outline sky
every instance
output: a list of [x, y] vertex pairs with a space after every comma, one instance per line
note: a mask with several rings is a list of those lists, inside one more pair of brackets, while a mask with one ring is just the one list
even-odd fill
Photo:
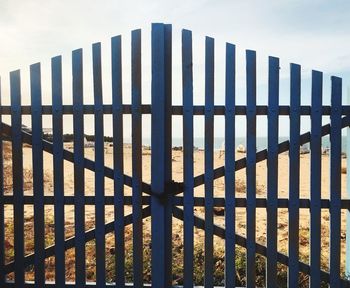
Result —
[[[337, 0], [333, 1], [227, 1], [223, 0], [211, 1], [202, 0], [154, 1], [103, 1], [81, 0], [74, 1], [32, 0], [28, 1], [10, 0], [0, 0], [0, 70], [2, 89], [2, 102], [6, 105], [10, 104], [9, 91], [9, 72], [21, 68], [23, 104], [30, 104], [29, 83], [29, 65], [41, 61], [42, 76], [43, 104], [51, 104], [50, 75], [50, 58], [62, 54], [63, 60], [64, 105], [72, 103], [71, 82], [71, 51], [77, 48], [84, 48], [84, 101], [88, 104], [93, 104], [92, 79], [91, 43], [101, 42], [103, 58], [103, 90], [105, 103], [111, 103], [110, 64], [110, 37], [122, 34], [123, 48], [123, 95], [125, 103], [130, 103], [131, 78], [130, 73], [130, 34], [133, 29], [142, 28], [142, 73], [143, 103], [150, 103], [151, 88], [150, 41], [151, 23], [158, 22], [173, 24], [173, 103], [180, 106], [182, 102], [181, 85], [181, 32], [183, 28], [191, 30], [193, 34], [194, 80], [194, 102], [199, 105], [204, 103], [204, 50], [205, 36], [215, 37], [215, 103], [221, 106], [224, 102], [224, 49], [226, 41], [235, 44], [237, 49], [237, 104], [245, 105], [245, 49], [257, 50], [257, 104], [267, 104], [267, 63], [269, 54], [280, 58], [280, 103], [286, 106], [289, 102], [289, 63], [297, 63], [302, 65], [302, 104], [310, 104], [311, 84], [311, 69], [324, 71], [324, 89], [323, 104], [329, 104], [330, 84], [330, 76], [335, 75], [343, 78], [343, 100], [347, 103], [346, 90], [350, 83], [350, 1]], [[202, 137], [204, 132], [203, 117], [196, 117], [195, 125], [196, 137]], [[174, 117], [173, 137], [181, 137], [182, 126], [180, 117]], [[266, 136], [267, 126], [265, 117], [258, 117], [258, 135]], [[215, 137], [223, 136], [223, 118], [219, 117], [215, 121]], [[239, 117], [236, 125], [237, 135], [245, 135], [245, 117]], [[281, 117], [280, 126], [280, 134], [284, 136], [288, 135], [288, 117]], [[144, 116], [143, 131], [144, 138], [150, 137], [150, 116]], [[86, 116], [85, 133], [93, 134], [94, 130], [92, 116]], [[129, 138], [131, 134], [130, 116], [125, 116], [125, 139]], [[105, 134], [111, 136], [111, 117], [105, 116]], [[72, 132], [72, 117], [65, 117], [65, 132]], [[309, 117], [303, 118], [302, 130], [309, 130]], [[51, 127], [50, 117], [45, 116], [44, 127]], [[30, 117], [25, 116], [22, 121], [30, 126]], [[324, 117], [323, 122], [327, 123], [329, 119]]]

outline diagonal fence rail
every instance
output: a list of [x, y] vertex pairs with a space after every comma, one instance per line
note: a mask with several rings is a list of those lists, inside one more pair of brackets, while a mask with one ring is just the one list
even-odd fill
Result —
[[[177, 197], [173, 199], [173, 216], [179, 220], [184, 221], [184, 211], [176, 206], [184, 206], [184, 197]], [[225, 229], [217, 225], [213, 225], [213, 234], [225, 240], [226, 236]], [[11, 140], [11, 126], [2, 122], [1, 127], [3, 134], [7, 139]], [[194, 216], [194, 226], [205, 231], [205, 220], [197, 216]], [[311, 276], [310, 265], [300, 262], [298, 262], [299, 271]], [[91, 229], [85, 232], [85, 241], [87, 242], [96, 238], [96, 229]], [[278, 145], [278, 153], [282, 153], [289, 150], [290, 141], [284, 141]], [[311, 135], [309, 131], [299, 136], [299, 140], [302, 145], [310, 142]], [[75, 247], [75, 236], [65, 240], [64, 249], [67, 250]], [[307, 199], [299, 199], [298, 208], [311, 208], [311, 200]], [[237, 245], [246, 248], [247, 246], [246, 238], [236, 234], [235, 237]], [[55, 244], [45, 248], [45, 259], [55, 255]], [[257, 162], [266, 160], [267, 156], [267, 148], [256, 153]], [[53, 143], [42, 139], [44, 152], [52, 153]], [[237, 159], [235, 165], [236, 171], [245, 168], [246, 162], [246, 158]], [[33, 136], [29, 133], [22, 130], [23, 142], [32, 145], [32, 141]], [[263, 256], [267, 256], [266, 246], [256, 243], [256, 252]], [[225, 172], [224, 167], [220, 167], [214, 170], [214, 179], [225, 176]], [[35, 253], [26, 256], [24, 262], [25, 267], [34, 264]], [[225, 207], [225, 198], [214, 198], [213, 207]], [[105, 224], [105, 234], [113, 232], [115, 227], [115, 220]], [[286, 208], [290, 207], [288, 199], [278, 199], [277, 208]], [[331, 134], [331, 125], [327, 124], [321, 127], [321, 135], [324, 136]], [[235, 198], [236, 203], [235, 207], [247, 207], [246, 198]], [[85, 205], [93, 205], [97, 202], [94, 196], [85, 196], [84, 201]], [[278, 252], [278, 260], [281, 264], [288, 265], [288, 256]], [[205, 206], [205, 198], [198, 197], [194, 197], [194, 206]], [[268, 204], [268, 199], [261, 199], [257, 199], [256, 208], [262, 207], [266, 208]], [[341, 128], [350, 127], [350, 116], [342, 117]], [[14, 262], [10, 262], [4, 268], [4, 272], [8, 274], [15, 270]], [[84, 168], [94, 171], [94, 162], [85, 158], [85, 164]], [[148, 218], [151, 214], [150, 206], [142, 209], [142, 219]], [[73, 162], [73, 153], [64, 149], [65, 161]], [[329, 272], [321, 271], [321, 280], [328, 283], [330, 282]], [[105, 196], [104, 205], [114, 205], [114, 196]], [[124, 216], [124, 225], [127, 226], [133, 223], [132, 214]], [[322, 199], [321, 204], [321, 208], [331, 208], [331, 201], [327, 199]], [[65, 196], [64, 204], [69, 205], [74, 204], [74, 196]], [[341, 209], [350, 209], [350, 200], [341, 200]], [[3, 204], [13, 204], [13, 196], [3, 196]], [[54, 196], [44, 196], [45, 204], [54, 204]], [[143, 196], [141, 201], [142, 205], [151, 205], [150, 197]], [[34, 200], [33, 196], [26, 196], [24, 200], [24, 204], [33, 204]], [[113, 175], [113, 170], [108, 167], [104, 167], [104, 176]], [[124, 205], [132, 205], [132, 198], [125, 195]], [[346, 287], [350, 286], [350, 282], [342, 279], [342, 285]], [[193, 179], [201, 179], [205, 175], [199, 175]], [[199, 181], [194, 180], [197, 186], [201, 185]], [[143, 192], [152, 195], [151, 191], [147, 190]], [[131, 176], [123, 175], [127, 179], [131, 179]], [[149, 187], [147, 183], [143, 183], [143, 187]], [[179, 187], [182, 187], [183, 183], [178, 183]], [[173, 191], [178, 194], [183, 191]], [[124, 185], [128, 185], [127, 180]]]

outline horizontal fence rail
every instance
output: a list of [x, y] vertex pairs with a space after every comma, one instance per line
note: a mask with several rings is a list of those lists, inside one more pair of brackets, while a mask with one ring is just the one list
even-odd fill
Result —
[[[278, 114], [282, 116], [287, 116], [291, 115], [291, 107], [286, 105], [280, 105], [278, 108]], [[243, 105], [237, 105], [235, 108], [235, 116], [245, 116], [247, 113], [247, 107]], [[311, 106], [307, 105], [302, 105], [298, 110], [301, 116], [311, 116]], [[256, 115], [268, 115], [268, 105], [256, 105]], [[193, 105], [193, 115], [205, 115], [205, 106], [201, 105]], [[171, 115], [184, 115], [183, 106], [173, 105], [171, 108]], [[225, 115], [226, 109], [224, 105], [214, 105], [214, 115]], [[94, 105], [85, 104], [83, 107], [83, 113], [87, 115], [94, 115]], [[152, 109], [150, 104], [140, 104], [140, 110], [142, 114], [151, 114]], [[65, 115], [73, 115], [73, 105], [62, 105], [62, 113]], [[132, 114], [132, 105], [128, 104], [123, 104], [121, 107], [122, 114]], [[102, 108], [104, 115], [113, 114], [113, 105], [104, 104]], [[52, 115], [53, 108], [49, 105], [42, 105], [42, 115]], [[323, 116], [331, 116], [331, 105], [323, 105], [321, 110]], [[32, 107], [23, 105], [21, 108], [21, 115], [31, 115]], [[11, 107], [5, 105], [0, 108], [0, 113], [3, 115], [11, 115]], [[343, 105], [341, 108], [341, 115], [350, 115], [350, 105]]]
[[[342, 103], [342, 80], [336, 76], [331, 78], [331, 105], [323, 105], [325, 79], [320, 71], [312, 71], [310, 97], [311, 105], [301, 105], [301, 65], [290, 64], [290, 105], [280, 105], [280, 59], [272, 56], [268, 60], [267, 105], [257, 105], [263, 95], [258, 93], [257, 57], [255, 51], [246, 50], [245, 69], [246, 90], [243, 96], [236, 91], [236, 46], [227, 42], [225, 52], [224, 105], [215, 105], [216, 89], [215, 40], [209, 36], [205, 38], [203, 85], [204, 105], [194, 105], [194, 81], [192, 32], [184, 29], [181, 36], [182, 105], [172, 105], [173, 84], [172, 25], [152, 24], [151, 47], [151, 104], [143, 104], [143, 61], [141, 30], [132, 30], [130, 58], [130, 86], [131, 104], [124, 104], [122, 36], [113, 37], [111, 41], [111, 104], [104, 104], [104, 61], [101, 42], [92, 45], [92, 89], [93, 104], [86, 104], [85, 62], [82, 48], [72, 51], [71, 74], [72, 105], [63, 105], [62, 56], [53, 57], [51, 63], [52, 105], [42, 105], [47, 96], [42, 89], [41, 63], [30, 65], [30, 105], [22, 105], [21, 71], [10, 72], [10, 105], [0, 105], [0, 173], [0, 287], [193, 287], [199, 284], [210, 288], [218, 285], [217, 273], [224, 275], [219, 285], [227, 287], [264, 285], [268, 287], [307, 287], [350, 287], [350, 283], [344, 274], [341, 261], [343, 240], [342, 213], [350, 210], [350, 199], [342, 199], [342, 129], [350, 126], [350, 106]], [[204, 127], [203, 171], [197, 175], [194, 142], [197, 118], [202, 115]], [[171, 116], [182, 116], [181, 171], [175, 171], [172, 144], [175, 119]], [[308, 197], [301, 193], [300, 146], [310, 144]], [[225, 126], [221, 127], [225, 140], [223, 147], [224, 159], [219, 165], [214, 161], [218, 152], [214, 150], [216, 116], [223, 116]], [[236, 154], [237, 116], [245, 116], [247, 153], [239, 159]], [[286, 253], [279, 248], [279, 209], [284, 209], [288, 215]], [[32, 196], [25, 189], [24, 145], [31, 147], [32, 183]], [[258, 116], [267, 116], [267, 148], [257, 152]], [[302, 217], [306, 213], [310, 220], [307, 257], [301, 257], [302, 244], [299, 233]], [[94, 118], [93, 159], [87, 152], [85, 145], [86, 114]], [[130, 171], [128, 175], [124, 145], [126, 114], [131, 119]], [[64, 115], [71, 115], [70, 123], [73, 129], [73, 151], [64, 147]], [[257, 167], [266, 160], [266, 186], [263, 197], [258, 195]], [[29, 221], [25, 214], [33, 208], [33, 251], [27, 252], [26, 226]], [[108, 160], [105, 151], [105, 125], [112, 120], [112, 155]], [[322, 140], [325, 136], [330, 137], [329, 165], [324, 167], [321, 150]], [[289, 139], [279, 143], [280, 120], [289, 118]], [[262, 220], [258, 218], [262, 209], [266, 213], [266, 231], [263, 245], [256, 235]], [[322, 194], [322, 169], [329, 169], [329, 199]], [[72, 214], [74, 233], [67, 236], [65, 219], [68, 206], [73, 206]], [[321, 245], [326, 238], [330, 246], [326, 270], [322, 265]], [[43, 132], [45, 114], [52, 117], [52, 138], [47, 138]], [[143, 155], [143, 136], [149, 132], [147, 126], [151, 129], [151, 146], [148, 155]], [[281, 197], [279, 173], [288, 174], [288, 192]], [[239, 179], [237, 171], [245, 172], [244, 195], [238, 194], [235, 185]], [[4, 191], [6, 160], [10, 162], [12, 187]], [[68, 188], [64, 185], [67, 178], [66, 163], [72, 166], [74, 184]], [[50, 188], [44, 185], [44, 172], [50, 168], [54, 179]], [[282, 171], [279, 156], [288, 151], [288, 171]], [[329, 236], [325, 234], [322, 215], [325, 211], [329, 217]], [[54, 260], [54, 282], [48, 281], [46, 271]], [[47, 227], [47, 206], [52, 206], [54, 223]], [[309, 121], [311, 130], [301, 134], [301, 120]], [[244, 249], [244, 269], [237, 263], [240, 251], [238, 246]], [[26, 115], [31, 117], [32, 129], [25, 129], [22, 125]], [[217, 181], [221, 177], [224, 184], [222, 194], [218, 195]], [[53, 241], [46, 242], [46, 234], [50, 227], [54, 233]], [[3, 147], [9, 144], [12, 151], [9, 161]], [[52, 167], [45, 167], [44, 159], [48, 155], [52, 161]], [[4, 249], [13, 240], [13, 255]], [[149, 169], [150, 183], [145, 182], [144, 169]], [[223, 243], [223, 256], [217, 256], [219, 243]], [[107, 194], [107, 181], [112, 181], [112, 192]], [[179, 256], [182, 262], [180, 269], [173, 264]], [[13, 232], [8, 241], [8, 226], [13, 224]], [[95, 195], [86, 194], [91, 182]], [[240, 224], [237, 215], [243, 210], [244, 219]], [[174, 173], [182, 174], [181, 181], [175, 181]], [[144, 123], [145, 116], [150, 115], [150, 126]], [[244, 96], [247, 105], [236, 105]], [[287, 275], [281, 284], [280, 269]], [[67, 261], [73, 261], [73, 271], [69, 270]], [[111, 211], [113, 217], [107, 221], [107, 211]], [[264, 260], [261, 269], [258, 256]], [[214, 213], [220, 207], [221, 215]], [[243, 225], [244, 235], [238, 229]], [[200, 246], [200, 256], [195, 250]], [[93, 181], [86, 181], [93, 174]], [[72, 250], [73, 260], [68, 259]], [[93, 226], [87, 226], [92, 218]], [[11, 118], [11, 124], [4, 123]]]
[[[289, 208], [291, 204], [291, 200], [287, 198], [277, 198], [277, 208]], [[302, 199], [302, 198], [298, 200], [297, 205], [299, 209], [306, 209], [310, 208], [311, 199]], [[222, 197], [215, 197], [213, 200], [213, 207], [225, 207], [226, 200]], [[236, 197], [234, 199], [236, 204], [235, 207], [238, 208], [243, 208], [247, 206], [246, 198], [242, 198]], [[267, 198], [256, 198], [256, 208], [266, 208], [268, 204]], [[205, 199], [204, 197], [193, 197], [193, 206], [204, 207], [205, 205], [204, 203]], [[176, 195], [173, 199], [173, 205], [178, 206], [184, 206], [185, 202], [184, 198]], [[340, 203], [340, 208], [346, 210], [350, 209], [350, 199], [342, 199]], [[95, 205], [96, 201], [94, 196], [85, 196], [84, 201], [85, 205]], [[54, 205], [55, 201], [54, 196], [44, 196], [44, 205]], [[3, 204], [14, 205], [14, 196], [3, 196]], [[34, 196], [23, 196], [23, 204], [30, 205], [34, 204]], [[321, 199], [320, 208], [325, 209], [330, 209], [330, 199]], [[64, 205], [74, 205], [74, 196], [64, 196]], [[114, 196], [105, 196], [104, 199], [105, 205], [114, 205]], [[124, 196], [123, 200], [126, 206], [132, 206], [132, 196]], [[150, 205], [151, 201], [149, 196], [142, 196], [141, 200], [143, 205]]]

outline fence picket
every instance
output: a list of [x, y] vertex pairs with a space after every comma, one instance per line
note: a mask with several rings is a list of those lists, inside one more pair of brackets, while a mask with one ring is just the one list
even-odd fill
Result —
[[288, 268], [288, 287], [298, 287], [299, 283], [299, 206], [300, 184], [300, 126], [300, 109], [301, 87], [301, 69], [299, 65], [295, 64], [290, 64], [290, 75], [291, 73], [290, 86], [290, 137], [289, 160], [289, 218], [288, 225], [289, 229], [288, 232], [289, 240], [288, 253], [289, 257]]
[[86, 276], [85, 271], [86, 267], [85, 254], [85, 223], [84, 182], [85, 177], [84, 168], [84, 126], [83, 103], [83, 65], [82, 61], [83, 55], [82, 49], [73, 50], [72, 57], [73, 83], [73, 120], [74, 142], [74, 191], [75, 235], [76, 239], [75, 252], [75, 275], [77, 287], [84, 287], [86, 280]]
[[330, 270], [330, 287], [341, 287], [340, 278], [340, 258], [341, 252], [340, 248], [341, 230], [341, 154], [341, 116], [342, 94], [342, 79], [337, 77], [332, 77], [331, 100], [331, 114], [330, 118], [331, 124], [330, 142], [331, 146], [330, 155], [330, 230], [330, 260], [329, 264]]
[[164, 179], [165, 183], [164, 188], [164, 195], [166, 195], [165, 211], [164, 215], [165, 231], [164, 239], [165, 243], [165, 265], [164, 269], [165, 277], [165, 287], [171, 287], [173, 279], [172, 276], [172, 235], [173, 227], [172, 229], [173, 205], [173, 187], [167, 183], [173, 183], [172, 172], [172, 164], [173, 160], [172, 155], [172, 116], [171, 112], [172, 106], [172, 24], [164, 24], [164, 110], [165, 114], [164, 135], [165, 135], [164, 142]]
[[[350, 209], [345, 211], [346, 217], [346, 233], [345, 238], [346, 236], [345, 253], [345, 273], [346, 275], [350, 275]], [[350, 126], [346, 128], [346, 156], [350, 155], [350, 130]], [[347, 198], [350, 198], [350, 173], [346, 173], [346, 194]], [[346, 104], [350, 105], [350, 86], [348, 87], [347, 88], [347, 93], [346, 98], [347, 96]], [[346, 158], [346, 167], [350, 167], [350, 156]]]
[[[164, 70], [165, 72], [164, 45], [164, 24], [152, 24], [152, 116], [151, 123], [152, 127], [151, 136], [152, 149], [151, 160], [151, 184], [152, 190], [156, 195], [160, 195], [164, 192], [165, 174], [164, 176], [165, 150], [163, 139], [165, 139], [165, 101], [164, 97], [165, 87]], [[165, 216], [165, 208], [158, 196], [152, 196], [151, 205], [152, 225], [152, 257], [151, 261], [152, 269], [152, 286], [157, 287], [166, 287], [165, 282], [166, 276], [164, 272], [165, 266], [165, 224], [164, 220]]]
[[267, 243], [266, 272], [266, 283], [268, 283], [268, 287], [277, 287], [277, 223], [278, 209], [277, 205], [278, 193], [278, 141], [279, 117], [278, 113], [279, 99], [279, 59], [274, 57], [269, 57], [269, 74], [268, 87], [269, 91], [268, 98], [268, 146], [267, 169], [267, 235], [266, 241]]
[[39, 286], [44, 286], [45, 282], [45, 257], [44, 253], [45, 247], [45, 223], [44, 208], [43, 165], [42, 132], [42, 115], [41, 108], [42, 102], [41, 97], [41, 74], [40, 63], [30, 65], [30, 73], [32, 117], [32, 135], [33, 139], [32, 148], [33, 178], [34, 209], [34, 237], [35, 261], [34, 265], [35, 271], [35, 283]]
[[11, 106], [12, 143], [12, 153], [13, 179], [17, 179], [13, 183], [14, 205], [14, 245], [15, 275], [15, 279], [17, 287], [24, 287], [24, 279], [25, 275], [24, 270], [24, 214], [23, 191], [23, 152], [21, 132], [22, 127], [21, 106], [21, 96], [20, 71], [17, 70], [10, 73]]
[[193, 75], [192, 44], [192, 32], [187, 30], [182, 30], [182, 69], [183, 91], [183, 105], [184, 109], [183, 122], [183, 152], [184, 174], [184, 236], [184, 265], [183, 269], [184, 273], [184, 287], [188, 288], [193, 286], [193, 276], [194, 270], [193, 266], [194, 246], [194, 219], [193, 215], [194, 211], [194, 185], [193, 178], [194, 174], [193, 149]]
[[205, 188], [205, 287], [213, 287], [213, 220], [213, 210], [214, 206], [213, 199], [213, 178], [214, 161], [213, 157], [214, 143], [214, 39], [206, 36], [205, 57], [205, 184], [204, 182]]
[[53, 124], [53, 164], [54, 186], [54, 206], [55, 228], [55, 282], [59, 288], [65, 286], [65, 249], [64, 244], [65, 238], [64, 225], [65, 221], [64, 210], [64, 184], [63, 139], [63, 130], [62, 85], [62, 59], [60, 55], [51, 59], [52, 79], [52, 106], [53, 110], [52, 114]]
[[165, 67], [164, 72], [164, 97], [165, 123], [164, 127], [165, 131], [164, 146], [165, 157], [164, 155], [165, 165], [164, 171], [165, 187], [165, 191], [166, 199], [164, 220], [165, 224], [165, 286], [172, 287], [172, 229], [173, 187], [167, 183], [173, 183], [172, 174], [172, 24], [164, 24], [164, 63]]
[[143, 284], [143, 236], [142, 207], [142, 191], [141, 187], [142, 181], [142, 124], [141, 105], [142, 101], [141, 86], [141, 30], [134, 30], [132, 33], [132, 107], [132, 200], [133, 204], [132, 208], [133, 214], [133, 265], [134, 285], [140, 288]]
[[103, 99], [101, 60], [101, 43], [96, 43], [92, 45], [93, 59], [93, 73], [94, 95], [94, 105], [95, 113], [94, 117], [95, 123], [95, 143], [94, 147], [95, 153], [95, 211], [96, 233], [96, 283], [97, 287], [104, 287], [106, 281], [105, 264], [106, 260], [105, 253], [105, 205], [104, 201], [105, 195], [104, 170], [104, 132]]
[[173, 193], [171, 183], [171, 139], [167, 139], [172, 134], [168, 127], [171, 127], [171, 81], [171, 41], [172, 34], [171, 29], [171, 25], [165, 25], [161, 23], [152, 24], [152, 107], [151, 130], [152, 156], [151, 154], [151, 186], [153, 194], [151, 200], [151, 208], [152, 220], [151, 224], [152, 232], [152, 257], [151, 261], [152, 269], [152, 286], [157, 287], [170, 287], [172, 279], [171, 271], [172, 257], [171, 252], [172, 210], [171, 193]]
[[226, 87], [225, 98], [225, 172], [225, 227], [226, 231], [225, 250], [225, 287], [235, 287], [235, 279], [236, 271], [234, 263], [235, 263], [235, 182], [235, 96], [235, 78], [236, 74], [235, 69], [236, 64], [235, 53], [235, 45], [227, 43], [226, 46], [226, 76], [225, 83]]
[[[0, 125], [0, 251], [5, 251], [5, 223], [4, 198], [3, 200], [4, 194], [4, 167], [3, 136], [2, 125]], [[0, 287], [4, 285], [6, 277], [4, 269], [5, 261], [5, 257], [4, 253], [0, 253]], [[1, 77], [0, 79], [0, 108], [2, 104], [2, 98]], [[2, 123], [2, 114], [0, 110], [0, 123]]]
[[125, 285], [125, 251], [124, 228], [124, 174], [123, 139], [123, 127], [122, 94], [122, 81], [121, 36], [112, 37], [111, 43], [112, 55], [112, 96], [113, 118], [113, 151], [114, 183], [114, 202], [115, 232], [115, 280], [117, 288], [123, 288]]
[[311, 139], [310, 143], [311, 155], [311, 168], [310, 177], [311, 185], [310, 192], [311, 190], [310, 224], [310, 262], [311, 268], [310, 287], [320, 287], [320, 262], [321, 240], [321, 164], [321, 137], [322, 115], [322, 73], [317, 71], [312, 71], [312, 90], [311, 123]]
[[246, 130], [247, 148], [246, 185], [247, 208], [246, 209], [246, 222], [247, 252], [246, 271], [247, 287], [255, 287], [256, 276], [255, 263], [255, 259], [256, 253], [255, 248], [256, 234], [256, 52], [251, 50], [247, 50], [246, 53], [247, 100], [247, 110], [246, 114], [247, 122], [247, 132]]

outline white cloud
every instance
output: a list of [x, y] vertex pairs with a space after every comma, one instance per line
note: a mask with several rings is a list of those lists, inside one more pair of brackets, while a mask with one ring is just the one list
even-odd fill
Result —
[[[237, 44], [237, 67], [239, 94], [244, 101], [244, 49], [249, 48], [257, 51], [260, 84], [266, 87], [267, 55], [273, 55], [281, 58], [281, 77], [288, 78], [288, 62], [303, 64], [305, 78], [309, 76], [309, 70], [313, 68], [349, 78], [350, 56], [350, 38], [348, 33], [350, 26], [350, 8], [348, 2], [339, 0], [330, 2], [323, 0], [310, 2], [304, 1], [208, 1], [204, 0], [154, 1], [114, 1], [110, 0], [100, 1], [84, 0], [72, 1], [34, 0], [30, 1], [8, 0], [0, 3], [0, 74], [4, 79], [4, 96], [8, 98], [8, 72], [18, 68], [23, 69], [23, 81], [29, 82], [25, 76], [29, 64], [39, 61], [43, 62], [46, 80], [44, 96], [50, 98], [49, 81], [49, 58], [59, 54], [64, 56], [66, 78], [70, 77], [70, 51], [83, 46], [87, 72], [91, 70], [90, 56], [91, 42], [102, 41], [105, 53], [108, 53], [110, 36], [123, 33], [125, 59], [124, 64], [125, 71], [124, 88], [127, 97], [130, 92], [130, 59], [130, 30], [140, 27], [144, 29], [142, 37], [144, 53], [144, 98], [149, 99], [150, 46], [150, 23], [155, 22], [173, 23], [174, 37], [174, 78], [178, 82], [174, 87], [176, 103], [181, 103], [181, 55], [180, 32], [183, 27], [193, 30], [194, 44], [194, 56], [196, 61], [195, 90], [197, 99], [203, 96], [204, 35], [210, 35], [216, 38], [216, 58], [218, 79], [216, 85], [219, 102], [223, 103], [223, 87], [224, 43], [228, 41]], [[106, 56], [104, 74], [109, 75], [110, 67]], [[110, 88], [107, 82], [104, 91], [108, 95]], [[67, 87], [66, 99], [70, 98], [70, 88]], [[350, 85], [347, 79], [343, 83]], [[26, 83], [22, 89], [28, 88]], [[87, 80], [86, 85], [91, 86]]]

